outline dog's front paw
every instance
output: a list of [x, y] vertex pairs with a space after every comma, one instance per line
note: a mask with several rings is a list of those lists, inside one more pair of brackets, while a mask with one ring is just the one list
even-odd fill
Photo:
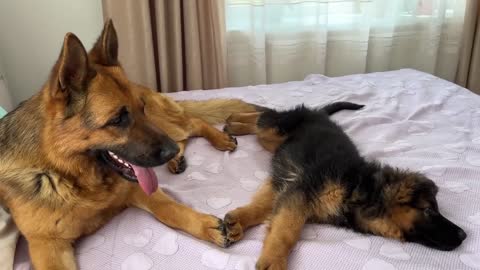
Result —
[[226, 234], [227, 246], [228, 246], [238, 241], [243, 238], [244, 234], [244, 230], [241, 224], [239, 219], [235, 213], [235, 209], [225, 215], [224, 221]]
[[287, 270], [287, 258], [271, 258], [263, 257], [264, 256], [260, 257], [256, 264], [256, 270]]
[[226, 228], [224, 222], [220, 219], [212, 215], [208, 215], [207, 218], [208, 220], [203, 223], [207, 225], [204, 228], [204, 234], [206, 237], [205, 241], [206, 240], [211, 242], [223, 248], [227, 247], [229, 244], [226, 235]]
[[213, 145], [216, 149], [223, 151], [235, 151], [238, 145], [237, 139], [232, 136], [229, 134], [225, 133], [221, 133], [221, 136], [217, 139]]
[[187, 166], [187, 163], [185, 158], [182, 154], [182, 156], [176, 157], [169, 161], [167, 166], [169, 171], [174, 174], [178, 174], [182, 173], [186, 170]]

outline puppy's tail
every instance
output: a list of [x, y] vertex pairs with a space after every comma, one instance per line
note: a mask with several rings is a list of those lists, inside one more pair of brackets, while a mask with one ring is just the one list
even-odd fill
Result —
[[200, 118], [210, 124], [219, 124], [224, 123], [229, 116], [234, 113], [242, 113], [257, 112], [264, 111], [265, 108], [251, 104], [245, 102], [239, 99], [209, 99], [211, 100], [197, 101], [178, 101], [179, 105], [182, 106], [186, 114], [192, 117]]
[[331, 115], [339, 111], [344, 110], [358, 110], [364, 107], [364, 105], [348, 102], [336, 102], [325, 106], [321, 109], [324, 111], [329, 115]]

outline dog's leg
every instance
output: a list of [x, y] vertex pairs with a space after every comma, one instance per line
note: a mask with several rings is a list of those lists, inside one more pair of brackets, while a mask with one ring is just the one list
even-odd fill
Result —
[[255, 134], [257, 131], [257, 122], [258, 118], [261, 114], [261, 112], [255, 112], [253, 113], [237, 113], [233, 114], [226, 120], [226, 124], [224, 128], [224, 131], [232, 135], [242, 135]]
[[223, 151], [234, 151], [237, 146], [237, 140], [230, 135], [224, 132], [220, 131], [203, 120], [196, 118], [192, 118], [191, 122], [193, 126], [192, 136], [200, 136], [205, 138], [217, 149]]
[[228, 212], [225, 217], [225, 222], [227, 230], [227, 237], [229, 244], [240, 240], [243, 236], [245, 231], [250, 227], [260, 224], [266, 220], [269, 214], [271, 214], [272, 209], [275, 198], [275, 193], [272, 188], [271, 178], [269, 178], [255, 194], [251, 202], [247, 205]]
[[175, 174], [179, 174], [185, 171], [187, 167], [187, 163], [184, 156], [185, 149], [187, 141], [188, 140], [184, 140], [184, 141], [177, 142], [178, 148], [179, 146], [179, 151], [177, 155], [171, 160], [168, 163], [168, 169], [171, 173]]
[[261, 116], [262, 118], [262, 112], [256, 112], [254, 113], [242, 113], [232, 114], [227, 120], [227, 122], [224, 128], [224, 131], [232, 135], [241, 135], [256, 134], [258, 141], [263, 148], [270, 152], [274, 153], [279, 146], [286, 140], [286, 136], [279, 133], [277, 128], [277, 124], [273, 119], [269, 119], [269, 117], [263, 117], [263, 121], [261, 126], [258, 125], [258, 121]]
[[77, 267], [74, 255], [74, 250], [72, 246], [71, 242], [61, 239], [44, 239], [28, 238], [29, 253], [35, 270], [73, 270], [77, 269]]
[[280, 205], [275, 207], [274, 213], [271, 219], [270, 225], [265, 239], [263, 248], [260, 257], [257, 262], [256, 267], [257, 270], [271, 269], [286, 270], [287, 268], [287, 259], [290, 253], [290, 252], [297, 242], [307, 218], [305, 211], [305, 205], [302, 200], [297, 198], [293, 195], [288, 198], [279, 198]]
[[[224, 131], [233, 135], [239, 135], [256, 134], [258, 142], [268, 151], [273, 153], [285, 140], [287, 136], [281, 135], [278, 131], [278, 126], [277, 119], [269, 114], [278, 114], [273, 111], [266, 115], [262, 112], [248, 113], [241, 113], [233, 114], [227, 119], [227, 123], [224, 128]], [[259, 123], [259, 119], [261, 119], [260, 125]]]
[[190, 208], [175, 201], [162, 191], [159, 189], [149, 197], [139, 187], [135, 187], [130, 196], [129, 201], [129, 205], [143, 209], [151, 213], [161, 222], [170, 227], [181, 230], [194, 236], [199, 239], [211, 242], [221, 247], [225, 247], [227, 244], [224, 226], [222, 220], [212, 215], [200, 213]]

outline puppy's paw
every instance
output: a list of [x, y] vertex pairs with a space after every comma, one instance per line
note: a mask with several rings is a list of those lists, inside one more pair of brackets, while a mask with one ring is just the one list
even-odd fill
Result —
[[244, 231], [239, 219], [238, 218], [235, 213], [235, 210], [231, 211], [231, 212], [227, 213], [224, 219], [225, 229], [226, 233], [227, 245], [228, 246], [238, 241], [243, 238], [244, 234]]
[[271, 258], [263, 257], [264, 256], [260, 257], [256, 264], [256, 270], [287, 270], [287, 258]]
[[182, 173], [186, 170], [187, 166], [187, 163], [185, 158], [182, 154], [182, 156], [176, 157], [169, 161], [167, 166], [169, 171], [174, 174], [178, 174]]

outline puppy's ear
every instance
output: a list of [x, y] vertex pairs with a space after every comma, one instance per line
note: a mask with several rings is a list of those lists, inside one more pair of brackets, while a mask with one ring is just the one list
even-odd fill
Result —
[[414, 192], [414, 196], [420, 196], [427, 197], [431, 199], [435, 198], [438, 192], [438, 187], [432, 180], [425, 176], [421, 174], [417, 174], [417, 181]]
[[108, 19], [105, 24], [102, 32], [89, 54], [91, 58], [94, 63], [106, 66], [111, 66], [118, 65], [118, 40], [116, 31], [112, 20]]

